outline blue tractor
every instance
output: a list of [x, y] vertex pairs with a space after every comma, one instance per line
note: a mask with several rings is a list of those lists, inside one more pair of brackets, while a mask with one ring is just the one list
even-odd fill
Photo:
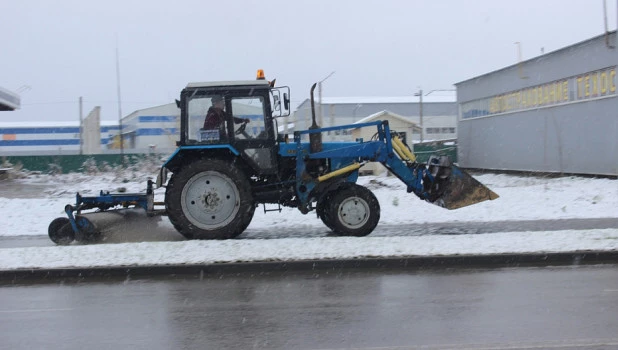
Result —
[[[103, 193], [95, 197], [83, 197], [78, 194], [76, 204], [65, 207], [68, 216], [54, 220], [49, 228], [50, 239], [59, 244], [68, 244], [74, 240], [87, 241], [96, 240], [103, 228], [98, 217], [112, 214], [120, 208], [141, 207], [149, 216], [166, 215], [177, 230], [188, 239], [229, 239], [240, 235], [250, 223], [257, 205], [270, 205], [270, 210], [281, 211], [281, 207], [293, 207], [305, 214], [314, 210], [325, 225], [339, 236], [366, 236], [374, 230], [380, 218], [380, 205], [374, 194], [368, 189], [357, 184], [360, 168], [368, 162], [379, 162], [408, 186], [407, 190], [427, 202], [449, 209], [454, 209], [499, 197], [497, 195], [452, 163], [447, 156], [432, 156], [427, 163], [419, 163], [411, 150], [386, 121], [381, 121], [321, 128], [316, 123], [313, 95], [315, 83], [311, 89], [312, 126], [305, 130], [295, 130], [292, 141], [280, 131], [277, 118], [290, 115], [290, 95], [288, 87], [278, 87], [264, 78], [263, 71], [258, 71], [258, 80], [190, 83], [182, 91], [176, 102], [181, 112], [180, 138], [176, 150], [162, 166], [155, 185], [166, 188], [164, 209], [156, 209], [151, 181], [145, 194], [115, 194]], [[376, 133], [372, 139], [353, 142], [322, 142], [322, 133], [356, 128], [374, 128]], [[220, 109], [219, 120], [208, 120], [215, 105]]]

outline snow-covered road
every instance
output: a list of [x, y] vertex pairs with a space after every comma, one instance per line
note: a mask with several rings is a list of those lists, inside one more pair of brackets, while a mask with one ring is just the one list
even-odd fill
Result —
[[[416, 237], [396, 236], [391, 237], [371, 236], [360, 238], [327, 236], [326, 229], [323, 237], [302, 237], [302, 231], [322, 232], [323, 224], [313, 213], [303, 215], [295, 209], [284, 208], [282, 213], [272, 212], [266, 213], [258, 208], [248, 231], [293, 232], [298, 236], [279, 239], [244, 239], [224, 241], [182, 241], [117, 243], [84, 246], [21, 248], [0, 248], [0, 269], [106, 266], [129, 266], [251, 261], [285, 261], [289, 260], [472, 254], [559, 252], [590, 250], [618, 250], [618, 229], [566, 230], [543, 232], [510, 232], [467, 235], [424, 235]], [[421, 201], [405, 191], [405, 186], [393, 177], [361, 177], [359, 183], [369, 187], [377, 196], [381, 205], [381, 225], [408, 227], [415, 224], [430, 227], [432, 223], [485, 222], [528, 220], [556, 220], [570, 218], [618, 218], [618, 180], [568, 176], [559, 178], [518, 176], [498, 174], [482, 174], [474, 177], [500, 195], [499, 199], [452, 211], [446, 210]], [[114, 190], [122, 186], [131, 192], [144, 191], [147, 174], [121, 174], [107, 173], [96, 176], [73, 174], [52, 177], [43, 175], [0, 183], [0, 212], [3, 218], [0, 227], [0, 236], [46, 234], [49, 222], [54, 218], [63, 215], [64, 204], [73, 203], [75, 191], [90, 196], [102, 190]], [[157, 226], [164, 231], [174, 230], [164, 217]]]

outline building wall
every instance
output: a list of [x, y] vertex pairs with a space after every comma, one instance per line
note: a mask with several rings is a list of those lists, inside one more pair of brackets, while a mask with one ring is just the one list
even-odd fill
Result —
[[140, 116], [135, 118], [134, 123], [129, 125], [124, 134], [128, 134], [134, 139], [133, 144], [129, 147], [137, 149], [148, 149], [154, 147], [157, 149], [165, 150], [176, 149], [176, 143], [179, 139], [179, 117], [175, 116]]
[[100, 107], [95, 107], [82, 122], [82, 150], [83, 154], [100, 154], [102, 149], [102, 134], [100, 126]]
[[[47, 155], [80, 154], [80, 128], [78, 122], [36, 123], [0, 123], [0, 155]], [[118, 132], [118, 126], [102, 126], [99, 131], [101, 146], [104, 148], [110, 140], [110, 136]]]
[[[368, 116], [384, 110], [409, 118], [413, 122], [420, 126], [420, 104], [416, 102], [365, 102], [366, 98], [359, 98], [357, 103], [326, 103], [322, 105], [322, 121], [317, 120], [318, 124], [323, 127], [352, 124]], [[423, 102], [423, 116], [424, 140], [439, 140], [455, 138], [457, 131], [457, 122], [458, 108], [456, 102], [433, 102], [428, 95], [427, 100]], [[305, 100], [287, 121], [294, 124], [296, 130], [308, 129], [311, 125], [312, 120], [310, 100]], [[334, 139], [341, 140], [351, 140], [350, 135], [343, 135]], [[316, 119], [320, 119], [318, 110], [320, 106], [316, 103]], [[413, 141], [420, 141], [420, 133], [413, 137]], [[427, 128], [432, 128], [431, 132], [427, 132]], [[438, 100], [445, 100], [444, 96]], [[438, 128], [439, 132], [433, 132]]]
[[[123, 119], [122, 122], [124, 149], [137, 152], [150, 152], [154, 150], [166, 152], [176, 149], [176, 143], [179, 139], [180, 119], [180, 111], [174, 103], [134, 111]], [[112, 147], [119, 148], [120, 143], [118, 139]]]
[[[481, 76], [456, 84], [459, 109], [458, 132], [458, 161], [462, 167], [505, 170], [614, 175], [618, 175], [618, 103], [616, 69], [618, 62], [618, 49], [606, 47], [605, 36], [600, 36], [554, 52]], [[615, 44], [615, 32], [610, 35], [610, 43]]]

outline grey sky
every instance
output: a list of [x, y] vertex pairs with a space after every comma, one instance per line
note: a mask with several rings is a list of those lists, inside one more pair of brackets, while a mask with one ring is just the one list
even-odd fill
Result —
[[[311, 84], [336, 71], [323, 85], [324, 96], [400, 96], [412, 94], [421, 87], [425, 90], [454, 88], [451, 84], [515, 63], [517, 59], [517, 41], [521, 42], [524, 60], [539, 55], [542, 47], [547, 52], [602, 34], [604, 29], [602, 0], [528, 0], [510, 1], [488, 0], [381, 1], [287, 0], [250, 1], [162, 0], [136, 1], [0, 0], [0, 30], [3, 46], [0, 62], [0, 86], [14, 91], [21, 90], [22, 106], [20, 111], [0, 113], [0, 121], [57, 121], [78, 120], [78, 97], [83, 96], [85, 114], [95, 106], [102, 106], [102, 120], [118, 120], [115, 60], [116, 36], [119, 48], [123, 116], [137, 109], [172, 102], [188, 81], [253, 79], [257, 68], [264, 68], [268, 79], [277, 78], [278, 85], [289, 85], [292, 90], [293, 107], [308, 97]], [[609, 29], [616, 29], [616, 1], [607, 0]]]

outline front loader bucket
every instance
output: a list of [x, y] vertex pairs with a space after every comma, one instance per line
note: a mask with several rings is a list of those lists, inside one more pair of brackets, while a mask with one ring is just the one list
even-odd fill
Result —
[[442, 195], [433, 203], [447, 209], [456, 209], [488, 200], [493, 200], [499, 197], [497, 194], [478, 181], [461, 169], [454, 165], [451, 165], [451, 174], [442, 185]]
[[451, 163], [449, 158], [445, 156], [430, 157], [428, 171], [433, 178], [433, 182], [427, 178], [424, 180], [425, 190], [429, 195], [428, 201], [434, 204], [447, 209], [456, 209], [478, 203], [487, 200], [493, 200], [499, 197], [496, 193], [491, 190], [468, 174], [463, 170]]

